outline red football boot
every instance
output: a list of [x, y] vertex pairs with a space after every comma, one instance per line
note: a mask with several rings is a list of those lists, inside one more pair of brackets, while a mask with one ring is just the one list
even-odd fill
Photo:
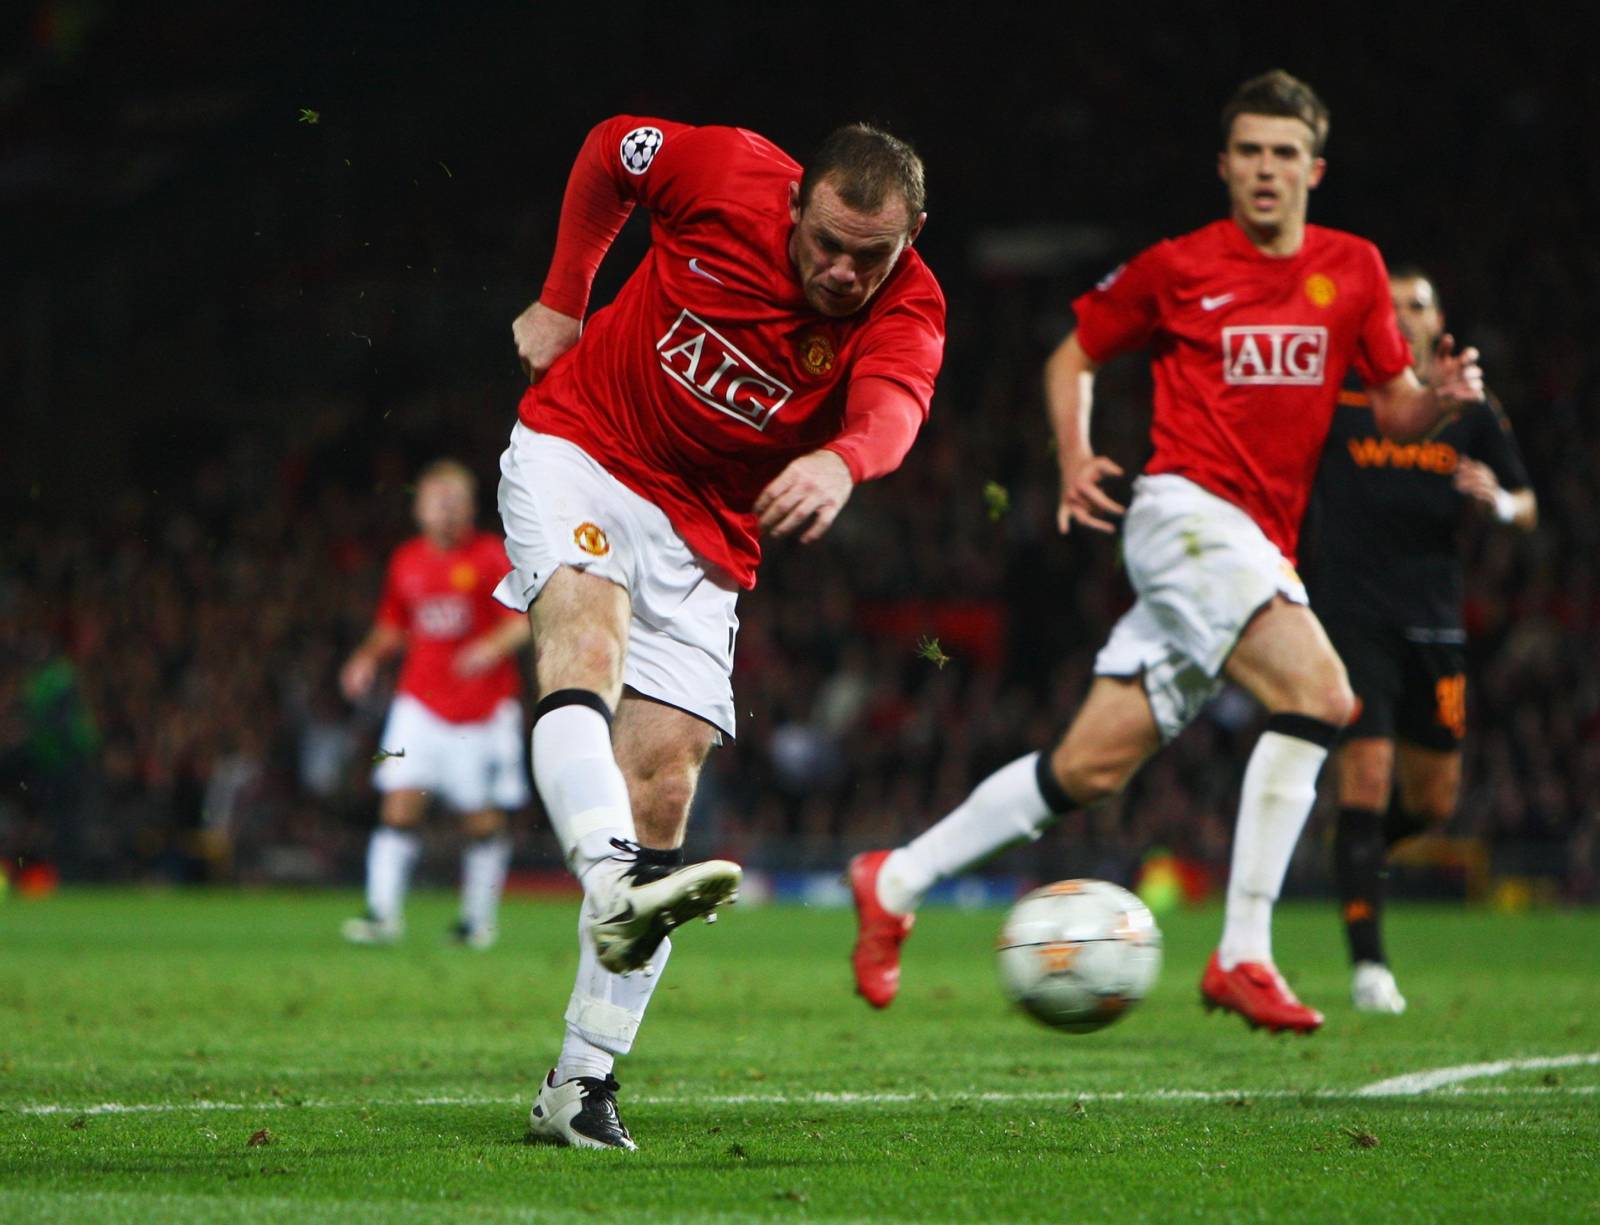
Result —
[[1218, 953], [1212, 953], [1201, 982], [1202, 1003], [1208, 1011], [1219, 1008], [1239, 1013], [1252, 1028], [1263, 1027], [1274, 1033], [1290, 1030], [1309, 1034], [1321, 1026], [1324, 1019], [1321, 1013], [1302, 1004], [1271, 964], [1260, 962], [1240, 962], [1231, 970], [1222, 970]]
[[900, 947], [912, 929], [915, 915], [897, 915], [885, 909], [878, 899], [877, 884], [879, 871], [890, 852], [881, 850], [856, 855], [848, 864], [847, 874], [858, 918], [858, 936], [851, 956], [858, 992], [875, 1008], [886, 1008], [897, 994], [900, 975]]

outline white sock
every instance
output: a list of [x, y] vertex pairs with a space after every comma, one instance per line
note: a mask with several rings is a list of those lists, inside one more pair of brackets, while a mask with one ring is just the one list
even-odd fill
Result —
[[581, 880], [592, 865], [615, 854], [610, 839], [637, 840], [626, 784], [614, 758], [608, 720], [590, 706], [571, 704], [550, 709], [536, 721], [532, 734], [532, 770], [534, 781], [570, 870]]
[[877, 876], [879, 901], [891, 912], [903, 914], [912, 912], [935, 882], [959, 874], [1022, 839], [1036, 839], [1057, 817], [1041, 794], [1036, 775], [1041, 754], [1032, 753], [1005, 766], [985, 779], [960, 806], [905, 846], [892, 851]]
[[498, 907], [511, 857], [511, 840], [502, 833], [485, 838], [470, 839], [462, 852], [461, 921], [470, 929], [493, 929], [496, 925]]
[[589, 909], [586, 904], [580, 913], [579, 932], [580, 959], [575, 983], [566, 1013], [566, 1033], [556, 1071], [557, 1084], [578, 1075], [603, 1077], [611, 1071], [615, 1056], [629, 1053], [650, 999], [659, 982], [671, 949], [671, 940], [665, 938], [645, 966], [622, 976], [605, 969], [599, 962], [588, 931]]
[[1223, 969], [1231, 969], [1241, 961], [1272, 962], [1271, 915], [1293, 852], [1316, 798], [1316, 780], [1328, 753], [1327, 748], [1297, 735], [1270, 730], [1270, 723], [1252, 751], [1244, 778], [1227, 891], [1226, 920], [1218, 955]]
[[368, 849], [366, 893], [368, 911], [374, 919], [384, 923], [397, 923], [401, 920], [405, 896], [411, 871], [420, 850], [420, 840], [415, 833], [381, 824], [371, 836]]

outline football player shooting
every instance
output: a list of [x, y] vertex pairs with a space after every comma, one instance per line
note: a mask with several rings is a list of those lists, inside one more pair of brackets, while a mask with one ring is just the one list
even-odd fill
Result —
[[471, 948], [488, 948], [496, 939], [498, 906], [510, 859], [506, 812], [524, 807], [528, 799], [519, 676], [512, 656], [529, 638], [527, 624], [495, 602], [490, 593], [509, 564], [500, 538], [474, 528], [476, 482], [469, 470], [452, 460], [431, 463], [418, 477], [413, 511], [422, 534], [394, 550], [375, 624], [340, 672], [341, 688], [352, 702], [370, 691], [382, 663], [404, 652], [406, 656], [379, 746], [383, 752], [372, 778], [382, 796], [379, 825], [370, 839], [367, 860], [367, 914], [344, 922], [343, 937], [356, 944], [390, 944], [402, 936], [404, 897], [420, 845], [417, 830], [434, 794], [460, 814], [468, 841], [462, 856], [461, 910], [454, 937]]
[[1204, 1000], [1272, 1030], [1316, 1030], [1323, 1017], [1296, 999], [1272, 964], [1270, 917], [1330, 746], [1356, 706], [1346, 676], [1293, 568], [1297, 532], [1341, 378], [1352, 363], [1370, 387], [1376, 421], [1387, 436], [1418, 437], [1461, 403], [1482, 398], [1475, 352], [1455, 354], [1444, 338], [1430, 388], [1417, 381], [1392, 312], [1381, 255], [1361, 238], [1306, 224], [1308, 194], [1323, 179], [1327, 110], [1309, 87], [1280, 70], [1244, 83], [1223, 111], [1218, 173], [1228, 192], [1231, 217], [1142, 253], [1074, 303], [1078, 324], [1047, 362], [1044, 382], [1062, 477], [1057, 526], [1109, 532], [1124, 509], [1101, 486], [1122, 470], [1090, 444], [1089, 420], [1095, 372], [1112, 356], [1148, 345], [1154, 352], [1153, 457], [1139, 481], [1123, 529], [1124, 560], [1138, 598], [1095, 661], [1095, 679], [1071, 726], [1051, 751], [1026, 756], [990, 776], [953, 812], [903, 848], [857, 856], [849, 868], [860, 924], [853, 960], [859, 991], [876, 1007], [886, 1006], [898, 990], [900, 948], [925, 891], [1061, 817], [1118, 792], [1145, 760], [1184, 729], [1226, 676], [1256, 697], [1270, 714], [1245, 773], [1234, 841], [1224, 932], [1201, 980]]
[[[1348, 671], [1361, 708], [1334, 755], [1339, 807], [1334, 842], [1335, 873], [1352, 964], [1352, 1001], [1359, 1011], [1398, 1014], [1407, 1006], [1388, 965], [1381, 934], [1385, 856], [1396, 843], [1448, 820], [1456, 808], [1461, 778], [1461, 742], [1466, 730], [1465, 632], [1462, 615], [1463, 572], [1458, 536], [1464, 508], [1528, 532], [1537, 525], [1537, 504], [1508, 421], [1492, 399], [1472, 405], [1420, 445], [1397, 446], [1379, 437], [1366, 395], [1349, 388], [1341, 394], [1319, 469], [1307, 528], [1307, 581], [1313, 605]], [[1433, 381], [1436, 349], [1444, 333], [1444, 319], [1431, 278], [1416, 268], [1391, 272], [1390, 295], [1422, 382]]]
[[[731, 680], [738, 590], [753, 586], [762, 533], [814, 541], [826, 532], [857, 483], [898, 467], [926, 416], [943, 349], [944, 300], [912, 245], [925, 220], [922, 164], [908, 145], [879, 130], [855, 124], [832, 133], [805, 169], [755, 132], [619, 115], [593, 128], [570, 173], [551, 270], [539, 300], [514, 323], [514, 339], [531, 383], [502, 463], [501, 509], [514, 569], [496, 594], [531, 617], [539, 695], [532, 736], [533, 778], [570, 869], [583, 884], [579, 965], [560, 1055], [529, 1115], [535, 1138], [584, 1147], [635, 1147], [617, 1112], [613, 1057], [628, 1052], [671, 949], [668, 931], [735, 898], [740, 869], [725, 860], [680, 866], [687, 813], [708, 749], [735, 730]], [[581, 322], [596, 269], [635, 202], [651, 211], [653, 247], [612, 304]]]

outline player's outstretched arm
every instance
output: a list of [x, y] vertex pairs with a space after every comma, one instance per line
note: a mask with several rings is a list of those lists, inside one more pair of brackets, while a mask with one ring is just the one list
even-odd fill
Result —
[[581, 320], [549, 308], [540, 301], [532, 304], [513, 322], [512, 329], [519, 358], [531, 385], [538, 383], [558, 358], [576, 344], [581, 333]]
[[1459, 462], [1453, 482], [1455, 487], [1481, 506], [1485, 512], [1501, 522], [1513, 525], [1524, 531], [1531, 531], [1537, 526], [1538, 516], [1536, 495], [1531, 487], [1510, 491], [1501, 486], [1492, 468], [1483, 462], [1464, 457]]
[[811, 543], [825, 534], [853, 491], [854, 482], [843, 458], [835, 451], [823, 449], [796, 458], [761, 491], [753, 507], [762, 533], [780, 537], [799, 533], [800, 543]]
[[492, 629], [464, 644], [456, 653], [452, 661], [455, 672], [460, 676], [469, 677], [484, 673], [521, 648], [531, 638], [531, 627], [528, 617], [519, 614], [504, 618]]
[[340, 672], [340, 687], [347, 700], [357, 701], [370, 689], [380, 667], [404, 648], [405, 633], [396, 626], [381, 622], [374, 626], [367, 636], [345, 663]]
[[841, 432], [822, 449], [797, 458], [764, 488], [753, 506], [761, 532], [781, 537], [800, 532], [800, 542], [809, 544], [825, 534], [857, 484], [895, 471], [911, 446], [926, 416], [925, 403], [894, 379], [867, 374], [850, 382]]
[[1375, 419], [1381, 433], [1398, 441], [1409, 441], [1429, 436], [1454, 419], [1465, 405], [1482, 401], [1485, 393], [1478, 351], [1470, 347], [1458, 354], [1454, 350], [1454, 338], [1447, 334], [1440, 341], [1432, 366], [1432, 383], [1424, 386], [1409, 367], [1389, 383], [1369, 389]]
[[1123, 470], [1111, 459], [1094, 454], [1089, 438], [1094, 376], [1100, 365], [1085, 352], [1074, 330], [1047, 359], [1044, 378], [1047, 409], [1053, 433], [1061, 479], [1061, 493], [1057, 513], [1058, 530], [1066, 535], [1075, 521], [1102, 533], [1114, 531], [1114, 525], [1102, 516], [1122, 514], [1125, 508], [1099, 488], [1102, 480], [1123, 475]]

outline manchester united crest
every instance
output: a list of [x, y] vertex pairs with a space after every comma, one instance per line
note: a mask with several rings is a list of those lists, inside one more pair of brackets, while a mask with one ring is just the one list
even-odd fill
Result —
[[459, 562], [451, 570], [449, 576], [450, 585], [457, 591], [470, 591], [476, 586], [478, 577], [476, 568], [468, 562]]
[[800, 353], [802, 363], [808, 373], [815, 377], [827, 375], [832, 371], [835, 361], [835, 350], [828, 337], [820, 333], [814, 333], [801, 340]]
[[1312, 304], [1320, 308], [1325, 308], [1331, 305], [1337, 297], [1337, 288], [1332, 278], [1320, 273], [1314, 273], [1305, 281], [1305, 292], [1308, 299]]
[[574, 541], [581, 550], [595, 557], [602, 557], [608, 554], [611, 548], [607, 535], [596, 523], [585, 521], [574, 530]]

